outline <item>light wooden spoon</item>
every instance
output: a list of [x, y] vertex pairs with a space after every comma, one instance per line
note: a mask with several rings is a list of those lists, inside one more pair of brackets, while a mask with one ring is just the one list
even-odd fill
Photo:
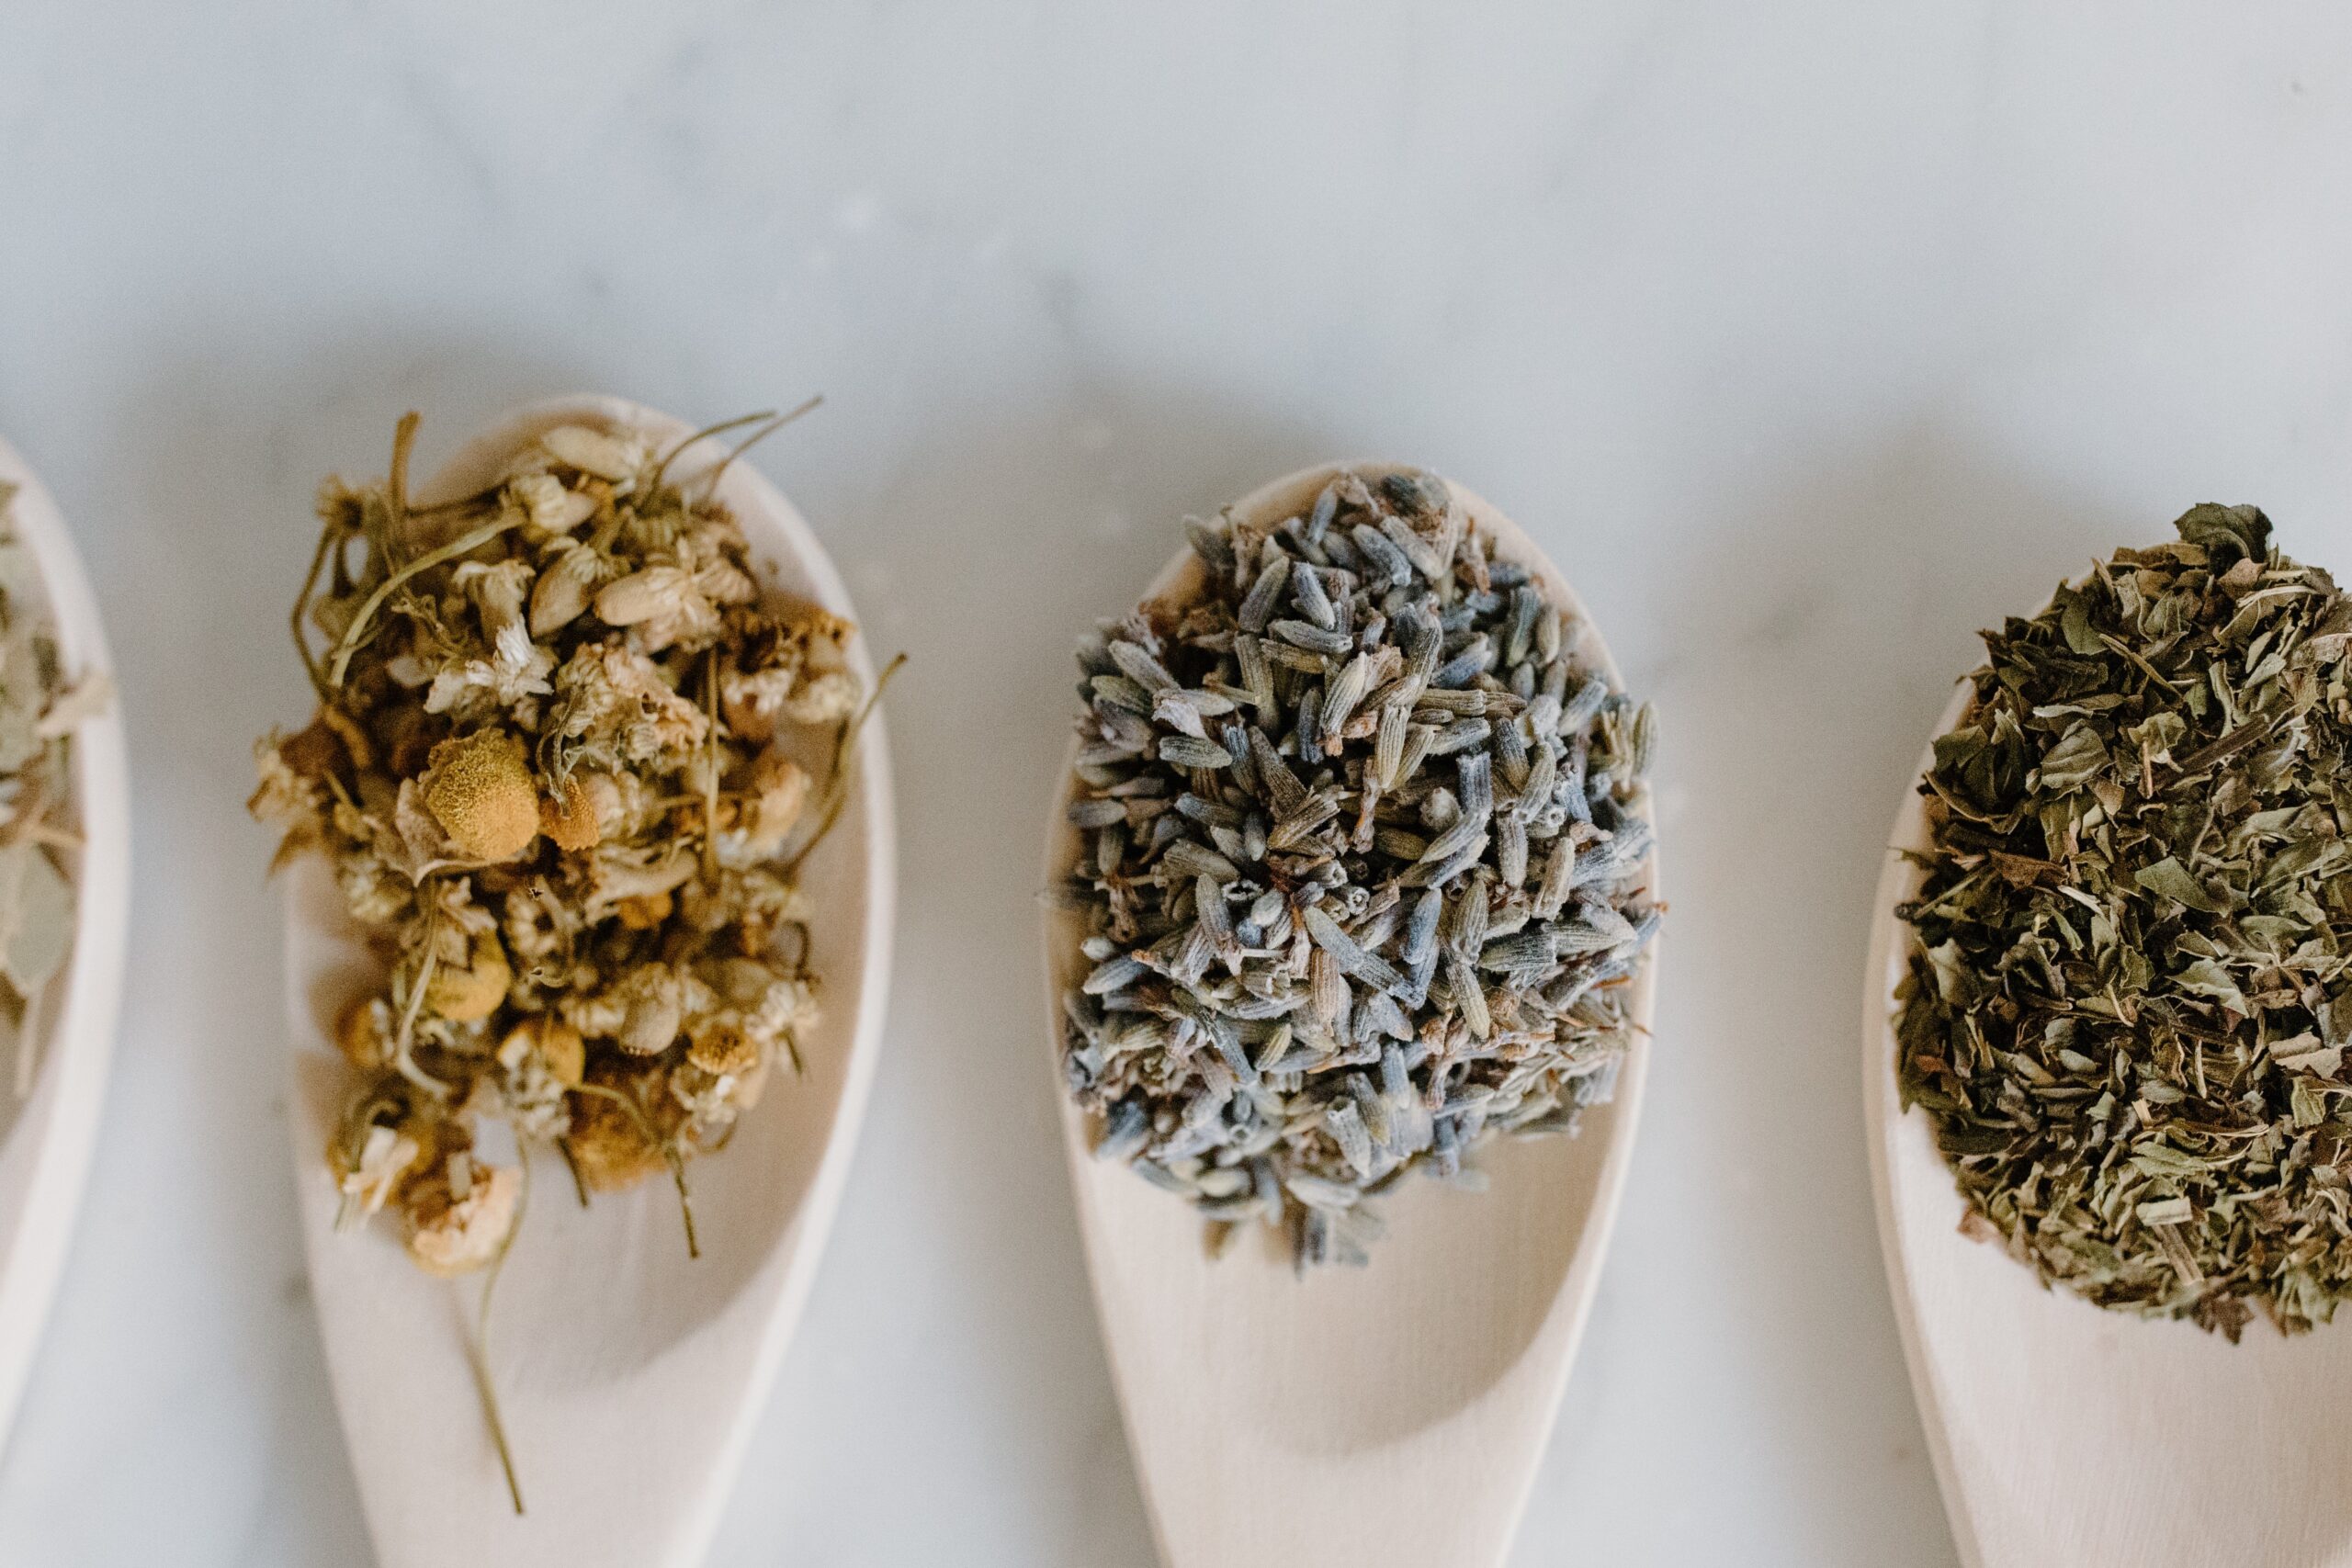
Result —
[[[832, 832], [802, 868], [823, 1021], [801, 1043], [805, 1077], [779, 1076], [724, 1153], [690, 1165], [702, 1258], [688, 1259], [674, 1191], [658, 1180], [579, 1206], [561, 1164], [546, 1156], [498, 1288], [492, 1368], [528, 1514], [515, 1517], [483, 1420], [465, 1348], [481, 1276], [448, 1284], [418, 1272], [381, 1220], [357, 1235], [334, 1233], [337, 1196], [322, 1159], [349, 1087], [328, 1032], [342, 1008], [380, 975], [346, 924], [326, 868], [311, 856], [289, 877], [287, 973], [294, 1036], [294, 1157], [312, 1287], [340, 1416], [382, 1568], [495, 1562], [504, 1568], [679, 1568], [700, 1562], [810, 1283], [841, 1192], [875, 1069], [889, 967], [896, 878], [888, 750], [878, 714], [856, 746], [853, 794]], [[854, 615], [839, 576], [798, 513], [746, 460], [729, 466], [717, 491], [740, 521], [767, 581], [842, 615]], [[567, 422], [637, 431], [664, 450], [691, 433], [683, 422], [614, 398], [573, 397], [522, 409], [466, 446], [419, 495], [422, 503], [482, 488], [519, 446]], [[709, 440], [671, 464], [672, 479], [690, 482], [725, 454]], [[870, 688], [875, 673], [860, 642], [851, 660]]]
[[[112, 1052], [123, 969], [129, 908], [130, 835], [126, 753], [119, 702], [111, 700], [74, 729], [69, 770], [83, 843], [75, 871], [75, 926], [72, 953], [25, 1030], [36, 1052], [33, 1089], [20, 1105], [0, 1081], [0, 1443], [10, 1427], [62, 1270], [93, 1153]], [[85, 570], [51, 496], [12, 447], [0, 441], [0, 487], [17, 486], [12, 510], [16, 529], [37, 563], [67, 679], [112, 678], [112, 660]]]
[[[1478, 1156], [1492, 1188], [1479, 1194], [1409, 1179], [1381, 1205], [1389, 1228], [1364, 1268], [1324, 1267], [1297, 1277], [1285, 1245], [1256, 1226], [1218, 1261], [1205, 1256], [1199, 1214], [1119, 1164], [1095, 1160], [1084, 1115], [1057, 1087], [1083, 1240], [1129, 1440], [1163, 1560], [1173, 1568], [1491, 1568], [1508, 1551], [1562, 1395], [1606, 1251], [1642, 1102], [1656, 955], [1635, 980], [1636, 1043], [1623, 1066], [1613, 1102], [1589, 1110], [1577, 1138], [1495, 1139]], [[1617, 671], [1566, 580], [1524, 534], [1486, 502], [1455, 485], [1452, 491], [1505, 558], [1530, 566], [1555, 604], [1572, 617], [1580, 653], [1616, 682]], [[1083, 968], [1079, 921], [1049, 906], [1046, 950], [1050, 1045], [1059, 1080], [1061, 995]], [[1231, 509], [1241, 519], [1278, 519], [1306, 512], [1322, 485], [1345, 467], [1377, 474], [1396, 465], [1320, 466], [1271, 483]], [[1065, 877], [1080, 849], [1066, 815], [1072, 777], [1067, 766], [1047, 830], [1047, 885]], [[1201, 567], [1188, 549], [1154, 581], [1146, 597], [1182, 601], [1200, 592]]]
[[[2285, 1339], [2257, 1318], [2237, 1346], [2186, 1323], [2140, 1320], [2040, 1286], [2030, 1269], [1958, 1230], [1965, 1207], [1922, 1111], [1901, 1111], [1892, 1023], [1913, 937], [1894, 909], [1915, 894], [1922, 875], [1899, 852], [1928, 845], [1922, 797], [1907, 786], [1880, 886], [1864, 1006], [1864, 1100], [1881, 1235], [1898, 1324], [1936, 1472], [1962, 1562], [1979, 1568], [2346, 1568], [2352, 1552], [2352, 1324]], [[1936, 729], [1941, 735], [1961, 723], [1973, 694], [1964, 684]]]

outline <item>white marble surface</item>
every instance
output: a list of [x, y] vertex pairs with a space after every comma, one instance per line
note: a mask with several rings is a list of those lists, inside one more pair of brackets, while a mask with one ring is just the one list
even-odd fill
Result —
[[1897, 789], [1977, 626], [2027, 604], [2096, 549], [2156, 536], [2191, 501], [2258, 499], [2298, 554], [2352, 568], [2345, 501], [2352, 439], [2352, 21], [2322, 6], [1951, 5], [851, 4], [33, 0], [0, 10], [0, 428], [43, 468], [84, 540], [123, 664], [136, 766], [139, 889], [123, 1043], [88, 1213], [0, 1488], [0, 1563], [285, 1568], [367, 1559], [301, 1279], [283, 1141], [275, 908], [243, 801], [250, 736], [304, 705], [279, 630], [323, 471], [374, 471], [402, 408], [424, 408], [433, 449], [514, 400], [593, 387], [712, 419], [822, 389], [829, 404], [762, 457], [829, 539], [881, 643], [915, 658], [894, 700], [905, 821], [902, 970], [877, 1096], [830, 1260], [748, 1464], [714, 1562], [1129, 1568], [1150, 1555], [1084, 1288], [1034, 1002], [1034, 842], [1060, 737], [1069, 636], [1136, 589], [1171, 547], [1173, 521], [1312, 458], [1396, 454], [1460, 475], [1517, 515], [1569, 569], [1668, 724], [1662, 787], [1675, 897], [1651, 1107], [1612, 1264], [1523, 1535], [1518, 1562], [1865, 1568], [1951, 1561], [1880, 1279], [1860, 1136], [1853, 1023], [1873, 868]]

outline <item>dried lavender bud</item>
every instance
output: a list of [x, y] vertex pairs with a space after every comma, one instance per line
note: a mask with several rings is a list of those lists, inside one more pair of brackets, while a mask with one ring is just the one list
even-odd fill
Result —
[[[1562, 617], [1526, 572], [1500, 560], [1434, 477], [1344, 475], [1326, 485], [1306, 517], [1271, 525], [1227, 517], [1193, 541], [1206, 583], [1193, 603], [1145, 606], [1087, 655], [1071, 822], [1080, 829], [1124, 818], [1137, 797], [1175, 802], [1108, 860], [1091, 839], [1069, 873], [1063, 906], [1080, 912], [1090, 963], [1065, 997], [1065, 1076], [1095, 1121], [1099, 1153], [1190, 1199], [1222, 1236], [1247, 1219], [1287, 1225], [1298, 1263], [1362, 1259], [1378, 1229], [1364, 1202], [1415, 1168], [1450, 1175], [1497, 1133], [1572, 1131], [1580, 1108], [1607, 1100], [1631, 1036], [1627, 987], [1657, 917], [1645, 888], [1647, 714], [1563, 652]], [[1211, 713], [1193, 705], [1197, 693], [1227, 705]]]

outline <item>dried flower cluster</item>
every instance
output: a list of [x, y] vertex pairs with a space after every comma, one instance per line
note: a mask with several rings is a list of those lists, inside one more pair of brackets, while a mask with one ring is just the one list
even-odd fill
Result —
[[[403, 423], [389, 482], [322, 491], [322, 539], [294, 626], [320, 704], [309, 728], [261, 742], [254, 813], [284, 831], [279, 861], [315, 850], [327, 856], [351, 917], [382, 951], [388, 978], [341, 1019], [336, 1040], [357, 1078], [349, 1113], [326, 1153], [350, 1222], [393, 1209], [417, 1264], [439, 1275], [477, 1269], [501, 1256], [515, 1218], [521, 1175], [476, 1156], [479, 1120], [509, 1122], [519, 1145], [557, 1145], [586, 1192], [621, 1189], [666, 1169], [684, 1194], [684, 1161], [719, 1148], [814, 1015], [796, 865], [837, 807], [842, 759], [865, 695], [842, 658], [851, 626], [819, 610], [769, 605], [727, 508], [667, 479], [666, 456], [629, 431], [562, 424], [521, 451], [490, 490], [441, 506], [411, 507], [404, 479], [413, 416]], [[795, 761], [794, 746], [815, 735], [831, 740], [830, 761]]]
[[35, 1018], [45, 992], [60, 969], [72, 942], [76, 907], [67, 856], [81, 842], [74, 824], [69, 757], [73, 730], [108, 702], [108, 684], [99, 676], [68, 686], [41, 603], [37, 561], [16, 534], [11, 513], [15, 487], [0, 480], [0, 1032], [14, 1036], [14, 1086], [18, 1098], [29, 1092], [39, 1058]]
[[2257, 1310], [2288, 1332], [2327, 1320], [2352, 1285], [2352, 604], [2324, 571], [2299, 565], [2270, 546], [2270, 523], [2255, 508], [2206, 505], [2178, 520], [2179, 542], [2117, 553], [2034, 615], [1984, 635], [1988, 653], [1961, 726], [1939, 739], [1923, 790], [1930, 840], [1918, 895], [1899, 911], [1917, 938], [1900, 998], [1898, 1077], [1905, 1101], [1925, 1107], [1969, 1208], [1964, 1229], [1998, 1242], [2041, 1275], [2103, 1306], [2192, 1320], [2234, 1338]]
[[1646, 773], [1653, 717], [1577, 658], [1570, 628], [1523, 566], [1500, 560], [1441, 479], [1398, 472], [1339, 475], [1301, 517], [1191, 525], [1205, 583], [1193, 599], [1145, 604], [1083, 649], [1076, 784], [1069, 814], [1082, 844], [1062, 893], [1085, 923], [1086, 971], [1066, 993], [1065, 1064], [1069, 1089], [1095, 1122], [1099, 1151], [1193, 1201], [1220, 1247], [1249, 1220], [1288, 1226], [1298, 1264], [1362, 1260], [1379, 1226], [1365, 1202], [1415, 1168], [1462, 1179], [1465, 1155], [1493, 1134], [1573, 1131], [1581, 1109], [1608, 1099], [1633, 1032], [1628, 987], [1660, 914], [1646, 892]]

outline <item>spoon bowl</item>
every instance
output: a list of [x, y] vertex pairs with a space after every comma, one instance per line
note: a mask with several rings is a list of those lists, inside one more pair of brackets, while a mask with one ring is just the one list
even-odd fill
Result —
[[[1287, 1247], [1267, 1227], [1253, 1224], [1219, 1260], [1206, 1255], [1198, 1213], [1120, 1165], [1093, 1158], [1086, 1117], [1058, 1087], [1063, 1131], [1096, 1301], [1130, 1442], [1162, 1558], [1171, 1568], [1495, 1568], [1508, 1551], [1557, 1408], [1606, 1252], [1640, 1111], [1654, 989], [1654, 955], [1635, 980], [1635, 1037], [1611, 1102], [1589, 1109], [1576, 1138], [1495, 1139], [1480, 1147], [1486, 1193], [1409, 1180], [1382, 1201], [1388, 1234], [1371, 1247], [1368, 1266], [1294, 1271]], [[1527, 565], [1576, 628], [1577, 651], [1616, 682], [1617, 671], [1566, 580], [1524, 534], [1486, 502], [1455, 485], [1452, 491], [1503, 558]], [[1343, 468], [1376, 474], [1396, 465], [1322, 465], [1271, 483], [1230, 509], [1243, 520], [1296, 515]], [[1080, 920], [1050, 907], [1046, 939], [1048, 1018], [1059, 1021], [1063, 991], [1086, 969]], [[1057, 885], [1080, 853], [1067, 814], [1074, 774], [1066, 766], [1046, 836], [1046, 878]], [[1202, 566], [1187, 549], [1153, 581], [1146, 598], [1181, 603], [1202, 591]], [[1058, 1070], [1058, 1030], [1048, 1040]]]
[[[24, 1031], [37, 1050], [31, 1090], [22, 1101], [0, 1080], [0, 1438], [4, 1446], [62, 1269], [94, 1149], [111, 1055], [123, 969], [129, 909], [130, 838], [126, 750], [119, 704], [113, 701], [74, 728], [69, 767], [82, 840], [75, 872], [75, 927], [71, 954]], [[53, 499], [17, 452], [0, 441], [0, 487], [17, 487], [11, 510], [17, 533], [35, 558], [67, 677], [112, 679], [112, 663], [88, 579]]]
[[[1862, 1018], [1864, 1101], [1882, 1244], [1910, 1374], [1956, 1543], [1968, 1568], [2345, 1568], [2352, 1562], [2352, 1335], [2341, 1325], [2287, 1339], [2257, 1318], [2238, 1345], [2184, 1322], [2140, 1319], [2042, 1286], [2030, 1268], [1959, 1230], [1965, 1208], [1923, 1111], [1904, 1111], [1895, 1074], [1894, 988], [1907, 972], [1912, 937], [1894, 909], [1916, 894], [1923, 874], [1902, 852], [1928, 847], [1923, 801], [1914, 789], [1902, 805], [1880, 885]], [[1962, 722], [1973, 694], [1964, 684], [1936, 728], [1941, 735]]]
[[[682, 1568], [701, 1559], [807, 1293], [839, 1199], [875, 1069], [889, 969], [895, 874], [888, 749], [878, 713], [860, 735], [846, 809], [800, 872], [814, 909], [809, 962], [820, 987], [822, 1021], [800, 1041], [805, 1073], [775, 1081], [722, 1154], [690, 1166], [702, 1258], [688, 1258], [675, 1192], [658, 1180], [578, 1205], [561, 1163], [545, 1156], [499, 1283], [491, 1370], [528, 1513], [515, 1516], [483, 1418], [465, 1348], [481, 1276], [448, 1283], [422, 1274], [383, 1224], [335, 1235], [336, 1190], [322, 1159], [349, 1088], [331, 1032], [341, 1009], [380, 980], [381, 968], [345, 917], [329, 870], [311, 856], [288, 875], [287, 969], [293, 1032], [293, 1156], [312, 1287], [336, 1402], [382, 1568], [442, 1568], [456, 1562], [555, 1568], [606, 1563]], [[683, 422], [615, 398], [573, 397], [523, 408], [467, 446], [417, 495], [424, 505], [491, 484], [516, 450], [560, 423], [639, 433], [664, 451], [692, 434]], [[740, 522], [765, 583], [854, 619], [839, 576], [798, 513], [745, 461], [728, 466], [716, 491]], [[724, 459], [725, 447], [705, 439], [671, 463], [672, 479], [689, 483]], [[851, 646], [850, 664], [871, 690], [876, 674], [861, 637]]]

